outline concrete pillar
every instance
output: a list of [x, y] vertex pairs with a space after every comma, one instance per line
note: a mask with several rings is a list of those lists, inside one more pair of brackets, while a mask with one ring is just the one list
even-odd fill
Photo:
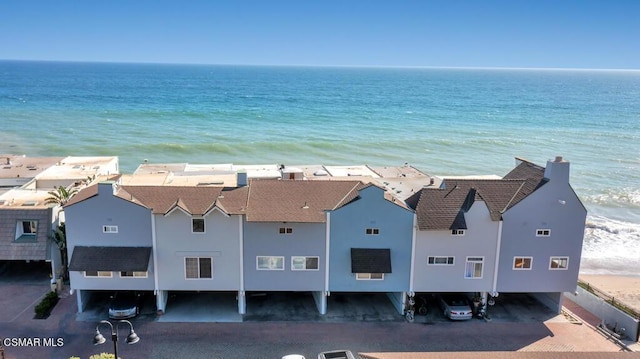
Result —
[[328, 292], [324, 291], [316, 291], [312, 292], [312, 293], [314, 300], [314, 301], [318, 310], [321, 315], [325, 315], [327, 312], [327, 300]]
[[165, 313], [166, 311], [166, 306], [168, 299], [168, 291], [164, 290], [158, 290], [156, 293], [156, 306], [159, 313]]
[[242, 315], [246, 314], [246, 295], [244, 291], [238, 291], [237, 299], [238, 301], [238, 311], [240, 315]]

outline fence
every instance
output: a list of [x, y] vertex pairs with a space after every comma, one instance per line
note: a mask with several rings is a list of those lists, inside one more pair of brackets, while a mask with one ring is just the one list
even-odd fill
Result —
[[602, 299], [608, 303], [632, 317], [637, 320], [640, 320], [640, 311], [637, 310], [618, 300], [614, 297], [591, 285], [587, 282], [578, 279], [578, 286]]

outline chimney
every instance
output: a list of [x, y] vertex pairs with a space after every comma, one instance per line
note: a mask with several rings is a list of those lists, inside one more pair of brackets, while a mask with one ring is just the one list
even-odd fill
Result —
[[544, 177], [552, 181], [559, 182], [569, 183], [570, 171], [570, 163], [564, 160], [562, 156], [556, 156], [554, 160], [547, 161], [547, 163], [544, 174]]
[[106, 182], [102, 182], [98, 183], [98, 195], [105, 195], [110, 196], [115, 195], [117, 191], [117, 187], [115, 182], [111, 181], [104, 181]]
[[243, 171], [239, 171], [236, 173], [237, 177], [237, 187], [242, 187], [247, 186], [248, 182], [247, 172]]

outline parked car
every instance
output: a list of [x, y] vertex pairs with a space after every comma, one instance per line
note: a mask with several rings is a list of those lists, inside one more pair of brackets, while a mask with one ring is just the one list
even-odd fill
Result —
[[439, 296], [438, 301], [441, 308], [445, 316], [452, 320], [468, 320], [473, 318], [473, 312], [468, 299], [464, 294], [453, 293], [451, 294], [443, 294]]
[[355, 359], [355, 357], [353, 353], [349, 350], [335, 350], [333, 351], [328, 351], [319, 353], [318, 358], [319, 359]]
[[140, 310], [141, 294], [133, 291], [118, 291], [113, 294], [109, 308], [109, 319], [127, 319], [135, 317], [139, 314]]

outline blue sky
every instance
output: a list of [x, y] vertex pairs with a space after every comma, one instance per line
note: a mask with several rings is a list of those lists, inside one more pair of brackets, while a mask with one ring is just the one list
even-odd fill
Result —
[[437, 0], [395, 1], [303, 0], [246, 0], [224, 1], [202, 0], [177, 1], [155, 0], [112, 0], [106, 1], [68, 0], [1, 0], [0, 5], [0, 59], [79, 61], [281, 65], [364, 66], [508, 67], [640, 69], [640, 1], [632, 0], [529, 0], [481, 1]]

